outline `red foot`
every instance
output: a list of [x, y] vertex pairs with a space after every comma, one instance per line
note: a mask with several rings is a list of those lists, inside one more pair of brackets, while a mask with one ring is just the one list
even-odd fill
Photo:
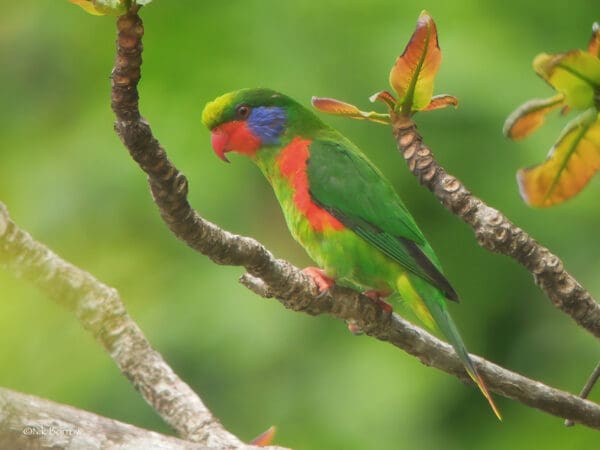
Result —
[[382, 299], [389, 296], [391, 292], [385, 291], [369, 290], [362, 293], [371, 299], [381, 307], [386, 313], [391, 314], [393, 311], [393, 307]]
[[312, 278], [317, 285], [320, 293], [323, 293], [327, 291], [332, 287], [335, 282], [333, 278], [328, 277], [322, 269], [315, 267], [306, 267], [301, 271]]

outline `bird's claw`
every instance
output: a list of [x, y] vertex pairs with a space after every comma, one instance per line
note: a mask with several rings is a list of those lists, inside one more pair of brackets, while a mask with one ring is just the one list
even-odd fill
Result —
[[322, 299], [328, 294], [328, 290], [322, 290], [324, 291], [320, 291], [318, 295], [315, 297], [317, 300], [321, 300]]
[[347, 320], [347, 327], [350, 332], [356, 336], [358, 336], [364, 334], [364, 331], [357, 325], [355, 321], [351, 320]]
[[363, 296], [364, 295], [368, 297], [381, 307], [384, 312], [388, 314], [393, 314], [393, 306], [382, 299], [387, 297], [391, 294], [385, 291], [369, 290], [363, 292]]
[[317, 298], [322, 298], [329, 290], [333, 286], [336, 281], [332, 278], [327, 276], [324, 270], [316, 267], [307, 267], [303, 269], [302, 268], [302, 272], [311, 277], [317, 286], [319, 291], [319, 294]]

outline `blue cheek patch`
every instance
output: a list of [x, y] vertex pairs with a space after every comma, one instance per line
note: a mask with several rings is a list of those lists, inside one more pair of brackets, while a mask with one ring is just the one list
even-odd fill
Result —
[[273, 145], [278, 143], [279, 137], [283, 132], [284, 130], [287, 117], [284, 109], [280, 107], [266, 107], [262, 106], [253, 108], [247, 120], [248, 127], [255, 136], [259, 137], [264, 145]]

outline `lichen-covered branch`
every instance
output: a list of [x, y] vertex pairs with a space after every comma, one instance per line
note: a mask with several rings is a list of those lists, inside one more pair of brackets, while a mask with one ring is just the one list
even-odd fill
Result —
[[158, 414], [184, 439], [204, 444], [212, 448], [247, 448], [244, 444], [224, 429], [189, 386], [180, 379], [158, 353], [152, 348], [140, 329], [128, 314], [116, 290], [100, 282], [90, 274], [67, 262], [19, 228], [10, 218], [4, 205], [0, 202], [0, 265], [17, 277], [26, 279], [57, 303], [74, 312], [81, 323], [104, 347], [121, 370]]
[[600, 339], [600, 306], [591, 295], [577, 280], [564, 269], [562, 260], [537, 242], [526, 232], [512, 223], [508, 218], [499, 211], [487, 205], [480, 199], [475, 196], [456, 178], [445, 171], [437, 162], [417, 131], [414, 122], [405, 116], [393, 115], [392, 120], [393, 133], [399, 149], [406, 161], [411, 172], [417, 177], [421, 184], [429, 189], [445, 207], [471, 226], [481, 246], [491, 251], [511, 257], [532, 273], [536, 282], [555, 306], [573, 318], [579, 325]]
[[[450, 346], [399, 317], [387, 315], [370, 299], [352, 290], [335, 286], [327, 293], [319, 296], [312, 280], [286, 261], [277, 259], [258, 242], [250, 238], [234, 235], [203, 219], [192, 209], [187, 200], [188, 185], [185, 177], [168, 159], [164, 150], [154, 137], [148, 124], [139, 114], [137, 85], [140, 75], [143, 27], [138, 15], [132, 14], [118, 19], [117, 55], [113, 77], [112, 106], [116, 116], [115, 129], [131, 155], [149, 177], [150, 188], [163, 219], [176, 236], [217, 263], [243, 266], [249, 272], [240, 279], [245, 286], [264, 297], [276, 297], [286, 308], [311, 314], [329, 314], [346, 321], [351, 320], [367, 334], [392, 344], [419, 358], [423, 363], [450, 373], [467, 381], [467, 376]], [[512, 372], [477, 357], [473, 356], [476, 365], [491, 390], [557, 416], [570, 418], [587, 426], [600, 429], [600, 406], [594, 403], [555, 389]]]
[[69, 406], [2, 388], [0, 388], [0, 448], [8, 449], [32, 450], [41, 448], [66, 449], [126, 449], [155, 449], [186, 450], [206, 450], [206, 446], [143, 429]]

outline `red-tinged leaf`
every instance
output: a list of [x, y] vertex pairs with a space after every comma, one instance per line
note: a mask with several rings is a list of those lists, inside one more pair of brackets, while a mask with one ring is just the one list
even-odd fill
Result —
[[272, 426], [251, 441], [250, 444], [256, 446], [263, 447], [271, 445], [273, 441], [274, 437], [276, 433], [276, 426]]
[[600, 88], [600, 59], [583, 50], [573, 50], [565, 53], [549, 55], [541, 54], [534, 59], [533, 66], [535, 71], [559, 92], [565, 94], [565, 102], [574, 109], [584, 110], [595, 104], [595, 94]]
[[376, 93], [369, 97], [369, 100], [373, 103], [376, 101], [380, 101], [384, 103], [388, 106], [390, 110], [394, 109], [396, 104], [396, 100], [393, 96], [392, 94], [387, 91], [380, 91]]
[[600, 24], [596, 21], [592, 26], [592, 36], [588, 45], [588, 52], [592, 55], [600, 58]]
[[70, 2], [79, 6], [91, 15], [104, 15], [111, 14], [115, 15], [124, 13], [126, 10], [129, 2], [126, 0], [69, 0]]
[[354, 119], [367, 120], [378, 123], [387, 124], [391, 123], [389, 114], [383, 114], [372, 111], [370, 112], [366, 112], [362, 111], [355, 106], [351, 104], [330, 98], [312, 97], [311, 102], [315, 108], [323, 112], [336, 115], [340, 115]]
[[312, 105], [317, 109], [323, 112], [331, 114], [349, 116], [360, 116], [361, 111], [354, 105], [331, 98], [322, 98], [313, 96], [311, 100]]
[[412, 111], [422, 110], [428, 106], [433, 95], [434, 79], [441, 62], [441, 53], [438, 43], [436, 24], [426, 11], [423, 11], [418, 19], [416, 28], [402, 55], [398, 57], [390, 73], [389, 81], [392, 87], [398, 95], [397, 109], [400, 109], [403, 113], [408, 114]]
[[590, 109], [578, 117], [568, 125], [558, 141], [551, 150], [546, 161], [537, 166], [519, 171], [517, 176], [521, 194], [525, 201], [532, 206], [541, 207], [547, 207], [566, 201], [581, 191], [591, 178], [600, 168], [600, 115], [594, 108]]
[[93, 15], [117, 15], [125, 13], [128, 9], [134, 3], [140, 6], [149, 4], [153, 0], [69, 0], [70, 2], [79, 6], [87, 12]]
[[517, 140], [522, 139], [540, 127], [544, 122], [546, 114], [564, 105], [564, 94], [559, 94], [553, 97], [545, 99], [535, 99], [528, 101], [517, 108], [506, 120], [503, 129], [504, 135], [512, 139]]
[[430, 103], [422, 111], [430, 111], [444, 108], [448, 106], [453, 106], [457, 109], [459, 102], [457, 98], [453, 96], [445, 94], [440, 94], [442, 95], [437, 95], [432, 97]]

